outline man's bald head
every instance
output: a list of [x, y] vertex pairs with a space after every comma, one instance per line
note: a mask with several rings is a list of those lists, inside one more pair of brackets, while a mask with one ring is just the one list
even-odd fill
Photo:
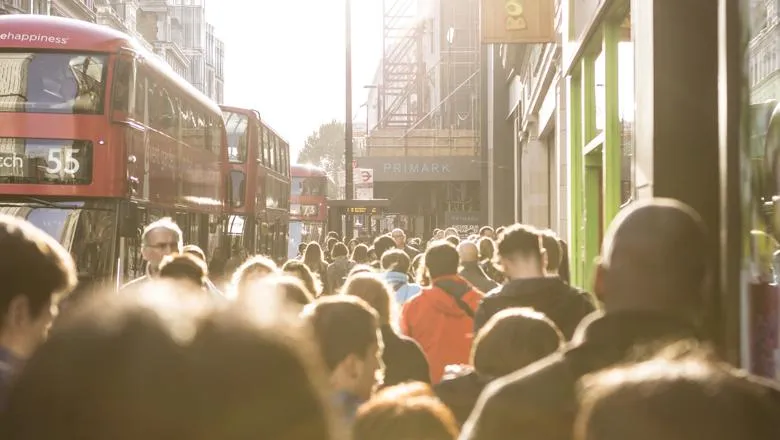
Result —
[[699, 214], [689, 206], [676, 200], [659, 198], [633, 204], [617, 216], [605, 235], [600, 266], [595, 288], [608, 309], [645, 309], [687, 313], [701, 310], [703, 303], [703, 291], [708, 270], [709, 247], [706, 228]]
[[477, 246], [474, 242], [468, 241], [464, 241], [459, 244], [457, 249], [458, 251], [461, 264], [471, 262], [479, 262], [479, 250]]

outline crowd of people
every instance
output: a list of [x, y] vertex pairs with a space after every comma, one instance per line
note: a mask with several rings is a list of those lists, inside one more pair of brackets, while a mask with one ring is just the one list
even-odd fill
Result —
[[344, 242], [333, 232], [324, 243], [301, 243], [299, 257], [279, 266], [266, 256], [248, 257], [225, 285], [210, 278], [203, 250], [183, 243], [181, 229], [168, 218], [146, 226], [142, 239], [148, 274], [115, 291], [69, 297], [77, 281], [75, 263], [59, 243], [24, 220], [0, 215], [0, 404], [0, 438], [12, 440], [52, 438], [90, 440], [234, 439], [475, 440], [521, 439], [550, 440], [663, 440], [780, 439], [780, 388], [773, 382], [752, 376], [719, 360], [706, 335], [708, 262], [711, 239], [697, 213], [678, 201], [656, 199], [634, 203], [621, 212], [606, 233], [590, 292], [570, 285], [567, 245], [553, 232], [522, 224], [481, 228], [478, 234], [462, 238], [454, 228], [434, 231], [428, 241], [397, 229], [368, 243]]

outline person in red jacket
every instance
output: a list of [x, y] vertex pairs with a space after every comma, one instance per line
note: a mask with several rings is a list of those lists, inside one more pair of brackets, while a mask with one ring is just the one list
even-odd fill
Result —
[[400, 326], [402, 333], [416, 340], [423, 350], [428, 360], [432, 383], [436, 384], [440, 381], [447, 365], [468, 363], [473, 337], [473, 320], [475, 311], [482, 297], [467, 281], [458, 275], [459, 256], [455, 247], [448, 242], [442, 241], [431, 245], [426, 252], [424, 263], [432, 284], [423, 289], [421, 293], [404, 304], [401, 314]]

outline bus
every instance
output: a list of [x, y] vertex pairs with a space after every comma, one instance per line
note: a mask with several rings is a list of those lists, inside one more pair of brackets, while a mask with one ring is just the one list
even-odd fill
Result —
[[321, 242], [327, 232], [326, 227], [328, 213], [327, 208], [327, 196], [329, 181], [327, 174], [322, 168], [309, 165], [293, 164], [291, 168], [290, 219], [290, 226], [288, 254], [288, 258], [295, 258], [298, 254], [298, 244], [314, 241]]
[[7, 214], [22, 216], [57, 239], [74, 257], [82, 284], [115, 282], [117, 286], [146, 272], [141, 250], [141, 232], [144, 225], [164, 216], [172, 217], [183, 230], [185, 243], [199, 245], [210, 256], [229, 258], [223, 242], [226, 235], [227, 162], [226, 135], [220, 108], [134, 39], [110, 28], [72, 19], [35, 15], [0, 15], [0, 201], [0, 209]]
[[231, 248], [238, 249], [247, 255], [263, 254], [282, 264], [286, 260], [288, 244], [290, 178], [289, 144], [263, 121], [257, 110], [221, 106], [227, 133], [230, 190], [228, 232]]

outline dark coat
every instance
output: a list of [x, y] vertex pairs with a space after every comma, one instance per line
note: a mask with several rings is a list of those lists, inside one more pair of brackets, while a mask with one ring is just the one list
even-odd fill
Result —
[[343, 286], [349, 273], [355, 264], [354, 262], [345, 257], [339, 257], [327, 266], [326, 272], [327, 284], [330, 290], [334, 292]]
[[606, 315], [595, 313], [584, 321], [569, 347], [512, 374], [495, 380], [487, 386], [460, 439], [465, 440], [496, 440], [524, 438], [538, 440], [571, 440], [577, 405], [577, 381], [586, 374], [617, 365], [634, 357], [638, 346], [661, 344], [697, 337], [693, 328], [678, 320], [657, 314], [638, 312], [626, 312]]
[[421, 348], [414, 340], [408, 337], [397, 334], [389, 325], [384, 325], [381, 330], [384, 346], [382, 358], [385, 368], [384, 386], [391, 386], [410, 381], [418, 381], [426, 383], [430, 383], [429, 365]]
[[453, 378], [447, 378], [435, 386], [434, 390], [437, 396], [453, 413], [460, 426], [464, 424], [473, 410], [479, 397], [485, 387], [490, 380], [473, 371], [467, 374]]
[[596, 310], [595, 302], [589, 294], [564, 283], [557, 277], [544, 277], [540, 278], [519, 279], [510, 281], [506, 284], [494, 290], [484, 297], [476, 312], [474, 322], [474, 333], [476, 334], [492, 316], [502, 310], [513, 307], [530, 307], [544, 314], [554, 322], [562, 332], [566, 340], [570, 340], [575, 330], [583, 318]]
[[486, 293], [491, 291], [500, 285], [488, 277], [478, 262], [468, 262], [463, 264], [459, 275], [465, 279], [480, 292]]

